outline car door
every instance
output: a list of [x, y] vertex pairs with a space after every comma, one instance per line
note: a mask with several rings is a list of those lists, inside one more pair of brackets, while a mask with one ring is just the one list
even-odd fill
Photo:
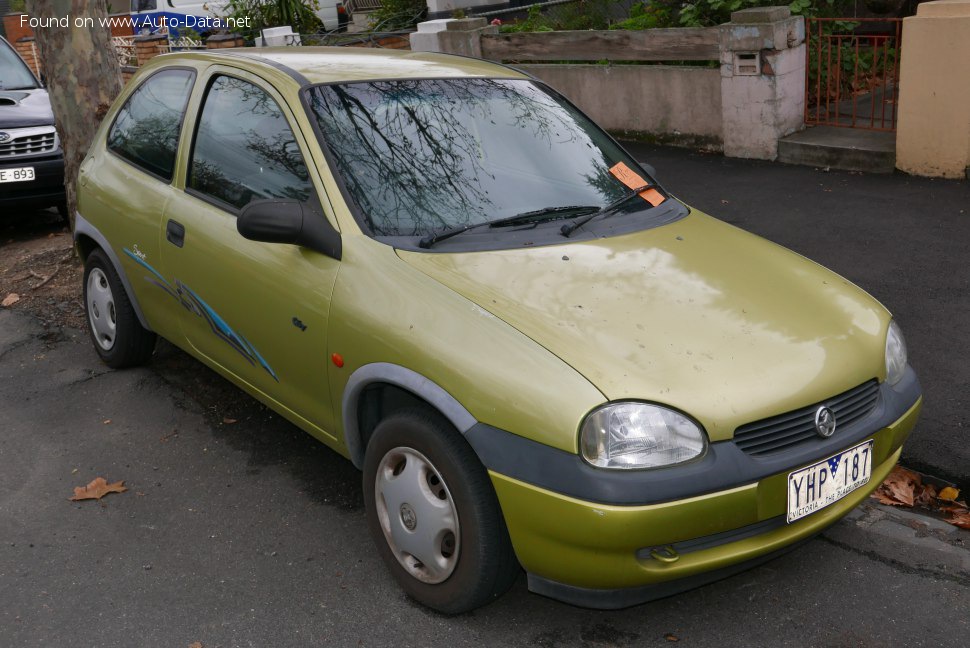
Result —
[[312, 433], [332, 439], [333, 419], [327, 376], [327, 318], [339, 261], [297, 245], [248, 241], [237, 232], [236, 221], [240, 210], [253, 200], [272, 198], [296, 199], [311, 204], [318, 218], [324, 218], [321, 184], [312, 165], [307, 165], [307, 144], [281, 95], [268, 83], [241, 70], [217, 66], [210, 69], [202, 81], [204, 92], [194, 120], [192, 145], [183, 147], [186, 163], [179, 168], [184, 190], [175, 193], [166, 207], [162, 256], [166, 276], [171, 278], [183, 306], [181, 313], [182, 330], [193, 352], [264, 401], [274, 401], [276, 409]]
[[163, 337], [176, 341], [180, 334], [178, 322], [178, 302], [168, 283], [159, 273], [159, 231], [165, 207], [173, 192], [171, 185], [186, 108], [197, 74], [193, 68], [164, 68], [142, 80], [128, 96], [108, 130], [104, 146], [94, 147], [80, 169], [79, 180], [81, 186], [79, 212], [106, 236], [129, 281], [149, 326]]

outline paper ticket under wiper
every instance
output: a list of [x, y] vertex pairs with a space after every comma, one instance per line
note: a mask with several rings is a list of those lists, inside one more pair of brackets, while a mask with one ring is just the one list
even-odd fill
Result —
[[[634, 189], [649, 184], [648, 182], [622, 161], [610, 168], [610, 173], [630, 189]], [[637, 194], [642, 198], [655, 207], [661, 204], [665, 199], [663, 194], [651, 187]]]

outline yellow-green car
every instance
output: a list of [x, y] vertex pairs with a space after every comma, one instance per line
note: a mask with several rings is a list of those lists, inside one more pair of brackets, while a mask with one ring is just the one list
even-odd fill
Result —
[[149, 361], [157, 334], [182, 348], [362, 468], [368, 521], [380, 554], [406, 592], [421, 603], [449, 614], [469, 610], [501, 595], [523, 567], [534, 592], [582, 606], [616, 608], [671, 594], [758, 564], [832, 524], [868, 495], [894, 465], [921, 409], [921, 387], [907, 363], [903, 337], [884, 307], [853, 284], [810, 261], [686, 206], [657, 183], [650, 172], [560, 95], [519, 71], [487, 62], [453, 56], [346, 49], [289, 48], [176, 54], [157, 57], [136, 75], [109, 111], [80, 170], [76, 244], [85, 261], [84, 296], [94, 347], [109, 366], [122, 367]]

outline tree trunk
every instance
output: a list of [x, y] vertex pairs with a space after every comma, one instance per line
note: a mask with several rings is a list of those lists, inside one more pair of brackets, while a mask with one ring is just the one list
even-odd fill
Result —
[[69, 26], [38, 27], [35, 32], [41, 63], [64, 155], [67, 203], [71, 226], [73, 231], [77, 202], [76, 184], [79, 167], [105, 114], [122, 87], [120, 65], [112, 47], [110, 29], [105, 21], [107, 14], [106, 0], [27, 0], [27, 12], [31, 18], [48, 19], [69, 17]]

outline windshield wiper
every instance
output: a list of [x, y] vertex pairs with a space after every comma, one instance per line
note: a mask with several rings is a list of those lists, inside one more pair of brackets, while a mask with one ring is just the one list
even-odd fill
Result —
[[578, 211], [600, 211], [596, 205], [572, 205], [549, 207], [520, 213], [509, 217], [458, 226], [442, 230], [436, 233], [429, 234], [421, 239], [418, 244], [420, 248], [427, 249], [436, 243], [476, 228], [485, 227], [493, 228], [549, 220], [561, 214]]
[[564, 224], [560, 230], [561, 234], [565, 237], [569, 237], [574, 231], [594, 218], [614, 210], [626, 202], [652, 186], [648, 183], [639, 187], [633, 188], [629, 190], [620, 198], [612, 202], [593, 213], [589, 214], [574, 221], [572, 223]]

